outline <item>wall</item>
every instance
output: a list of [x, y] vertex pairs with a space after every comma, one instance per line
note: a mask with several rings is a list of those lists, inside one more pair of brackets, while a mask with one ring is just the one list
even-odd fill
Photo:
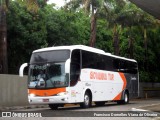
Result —
[[[160, 83], [150, 83], [140, 82], [140, 97], [142, 97], [142, 98], [147, 96], [144, 95], [146, 95], [143, 89], [146, 88], [152, 89], [153, 88], [160, 88]], [[160, 97], [160, 91], [147, 91], [147, 95], [148, 99], [150, 97]]]
[[21, 77], [20, 77], [17, 75], [8, 75], [0, 74], [0, 106], [15, 106], [28, 105], [27, 90], [27, 76]]

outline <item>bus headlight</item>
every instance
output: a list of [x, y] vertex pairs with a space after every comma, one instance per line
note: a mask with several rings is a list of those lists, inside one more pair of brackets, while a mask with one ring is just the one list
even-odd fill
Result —
[[58, 93], [57, 96], [62, 96], [67, 95], [68, 92], [60, 92], [62, 93]]
[[30, 97], [35, 97], [35, 94], [29, 94]]

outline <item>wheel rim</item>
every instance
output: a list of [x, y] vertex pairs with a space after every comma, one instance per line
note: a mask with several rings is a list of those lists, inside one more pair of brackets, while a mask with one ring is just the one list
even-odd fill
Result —
[[87, 95], [85, 95], [84, 99], [85, 105], [87, 105], [88, 107], [89, 103], [89, 96]]
[[125, 103], [129, 102], [128, 101], [128, 96], [129, 95], [125, 94]]

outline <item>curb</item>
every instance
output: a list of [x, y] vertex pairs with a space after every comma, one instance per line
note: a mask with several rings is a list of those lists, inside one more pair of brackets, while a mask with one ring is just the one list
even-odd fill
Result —
[[8, 111], [15, 110], [28, 109], [41, 108], [47, 108], [49, 106], [47, 105], [33, 105], [29, 106], [19, 106], [5, 107], [0, 107], [0, 111]]

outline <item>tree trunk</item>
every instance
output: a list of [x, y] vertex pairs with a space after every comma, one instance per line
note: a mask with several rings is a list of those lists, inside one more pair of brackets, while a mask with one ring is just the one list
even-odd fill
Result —
[[95, 12], [95, 9], [92, 3], [92, 10], [91, 23], [91, 28], [90, 41], [90, 45], [91, 47], [95, 47], [96, 37], [96, 26], [97, 28], [96, 22], [97, 24], [96, 19], [96, 13], [98, 12]]
[[0, 7], [0, 74], [4, 74], [8, 73], [8, 69], [7, 54], [7, 31], [6, 16], [6, 12], [5, 8], [3, 4], [1, 4]]
[[132, 27], [130, 25], [129, 29], [129, 33], [128, 31], [129, 35], [128, 40], [129, 38], [128, 43], [128, 48], [129, 58], [133, 59], [133, 41], [134, 39], [132, 37]]
[[113, 33], [113, 41], [114, 53], [115, 55], [119, 55], [119, 36], [117, 30], [117, 25], [115, 23]]
[[149, 69], [148, 68], [148, 53], [147, 55], [148, 51], [148, 48], [147, 43], [148, 45], [147, 40], [147, 31], [145, 27], [144, 29], [144, 46], [145, 50], [144, 61], [145, 70]]
[[130, 35], [129, 38], [129, 58], [133, 59], [133, 39]]

